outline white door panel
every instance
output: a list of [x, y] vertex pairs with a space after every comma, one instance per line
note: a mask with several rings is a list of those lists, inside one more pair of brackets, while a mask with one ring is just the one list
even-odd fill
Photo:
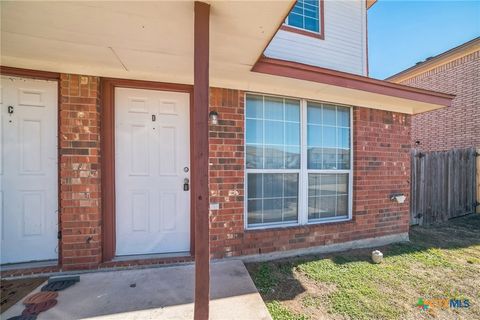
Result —
[[116, 226], [116, 255], [146, 254], [190, 251], [190, 192], [183, 189], [184, 179], [190, 179], [190, 172], [183, 169], [190, 167], [189, 116], [189, 95], [185, 93], [166, 92], [162, 91], [116, 88], [115, 93], [115, 136]]
[[[1, 121], [1, 147], [2, 163], [0, 190], [2, 196], [1, 205], [1, 225], [2, 243], [1, 264], [43, 260], [57, 259], [58, 202], [57, 143], [57, 83], [53, 81], [36, 80], [2, 76], [1, 80], [2, 88]], [[13, 113], [8, 112], [8, 106], [13, 107]]]
[[[3, 103], [3, 95], [4, 97], [3, 90], [4, 92], [3, 83], [3, 77], [0, 81], [0, 139], [0, 237], [1, 247], [2, 253], [4, 246], [4, 219], [5, 221], [3, 206], [4, 208], [3, 199], [3, 182], [4, 178], [3, 171], [3, 156], [4, 152], [3, 129], [3, 121], [4, 116], [3, 115], [7, 106]], [[4, 257], [1, 257], [2, 262]]]

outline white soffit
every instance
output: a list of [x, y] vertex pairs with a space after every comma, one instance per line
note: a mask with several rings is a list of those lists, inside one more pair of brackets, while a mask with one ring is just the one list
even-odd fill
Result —
[[[89, 2], [85, 1], [59, 2], [40, 1], [42, 2], [1, 2], [1, 65], [61, 72], [65, 72], [134, 79], [141, 79], [192, 84], [193, 80], [193, 35], [194, 1], [175, 1]], [[211, 75], [215, 78], [216, 62], [226, 62], [234, 66], [244, 66], [247, 71], [251, 68], [275, 32], [278, 26], [293, 4], [294, 0], [272, 1], [211, 1]]]
[[[86, 1], [54, 2], [43, 1], [39, 2], [3, 1], [1, 5], [1, 50], [0, 65], [48, 71], [189, 84], [193, 84], [193, 35], [194, 1], [140, 1], [90, 2]], [[416, 113], [434, 109], [442, 106], [306, 81], [256, 73], [250, 71], [294, 3], [294, 0], [256, 1], [206, 1], [211, 4], [210, 67], [210, 84], [213, 86], [284, 95], [408, 113]]]

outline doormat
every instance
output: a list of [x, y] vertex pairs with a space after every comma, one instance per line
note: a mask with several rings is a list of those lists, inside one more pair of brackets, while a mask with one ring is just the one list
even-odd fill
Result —
[[40, 277], [40, 278], [21, 279], [11, 280], [0, 280], [1, 294], [0, 313], [4, 312], [27, 295], [37, 287], [47, 280], [49, 278], [45, 278]]
[[36, 320], [37, 318], [37, 316], [35, 315], [22, 315], [18, 316], [15, 316], [8, 319], [6, 320]]
[[23, 310], [22, 315], [25, 316], [34, 315], [36, 316], [42, 312], [46, 311], [52, 308], [57, 304], [57, 300], [53, 299], [52, 300], [48, 300], [37, 304], [33, 304], [29, 305]]
[[41, 289], [42, 292], [59, 291], [66, 289], [75, 284], [78, 281], [72, 280], [65, 280], [63, 281], [58, 281], [49, 283], [43, 286]]
[[59, 296], [57, 292], [38, 292], [27, 297], [23, 302], [24, 305], [37, 304], [50, 300], [55, 299]]

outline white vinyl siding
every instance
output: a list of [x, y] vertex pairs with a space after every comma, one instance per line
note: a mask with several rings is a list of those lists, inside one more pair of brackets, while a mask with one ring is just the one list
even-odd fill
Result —
[[365, 1], [361, 0], [343, 1], [337, 1], [325, 0], [324, 5], [324, 40], [280, 29], [274, 37], [265, 51], [265, 55], [268, 57], [297, 62], [361, 75], [367, 75], [366, 38], [366, 14]]

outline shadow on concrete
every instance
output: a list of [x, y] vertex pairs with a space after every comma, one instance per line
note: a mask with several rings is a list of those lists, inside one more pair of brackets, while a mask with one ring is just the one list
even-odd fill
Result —
[[[168, 267], [90, 273], [82, 274], [80, 282], [64, 291], [59, 292], [58, 303], [55, 307], [39, 315], [38, 320], [73, 319], [193, 319], [194, 283], [194, 265], [183, 265]], [[245, 267], [242, 262], [238, 261], [211, 263], [211, 319], [271, 319], [269, 314]], [[6, 314], [2, 314], [2, 319], [21, 314], [23, 307], [20, 303], [7, 310]]]

